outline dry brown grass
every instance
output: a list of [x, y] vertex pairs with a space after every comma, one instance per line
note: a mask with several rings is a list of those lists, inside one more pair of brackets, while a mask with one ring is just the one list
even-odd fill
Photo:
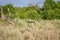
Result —
[[54, 21], [56, 20], [51, 20], [49, 21], [45, 20], [37, 21], [39, 22], [35, 21], [35, 25], [34, 23], [30, 24], [29, 23], [29, 27], [27, 23], [27, 22], [23, 20], [18, 20], [21, 22], [15, 25], [10, 24], [8, 25], [2, 25], [1, 23], [0, 28], [0, 40], [60, 40], [60, 28], [59, 30], [60, 25], [60, 21], [58, 20]]

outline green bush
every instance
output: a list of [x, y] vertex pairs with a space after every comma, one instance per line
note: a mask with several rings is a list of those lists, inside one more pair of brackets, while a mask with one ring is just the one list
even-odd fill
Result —
[[32, 9], [27, 12], [28, 20], [29, 18], [32, 19], [40, 19], [41, 18], [37, 11]]

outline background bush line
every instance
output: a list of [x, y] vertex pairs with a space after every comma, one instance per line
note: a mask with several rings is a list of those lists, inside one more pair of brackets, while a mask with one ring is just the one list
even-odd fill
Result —
[[[7, 17], [9, 17], [9, 12], [11, 14], [10, 17], [13, 18], [17, 17], [23, 19], [42, 19], [49, 20], [60, 19], [60, 1], [55, 2], [54, 0], [45, 0], [44, 4], [41, 8], [38, 4], [36, 5], [32, 5], [32, 4], [27, 7], [21, 7], [23, 8], [19, 7], [15, 7], [11, 4], [3, 5], [5, 6], [0, 6], [1, 7], [3, 8], [3, 14]], [[1, 9], [0, 11], [0, 18], [1, 16]]]

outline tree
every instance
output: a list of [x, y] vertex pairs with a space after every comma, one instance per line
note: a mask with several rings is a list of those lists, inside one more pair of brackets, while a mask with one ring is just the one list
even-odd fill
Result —
[[9, 17], [9, 14], [11, 14], [10, 17], [13, 17], [15, 13], [15, 9], [12, 4], [8, 4], [4, 6], [3, 7], [3, 11], [6, 17]]
[[56, 5], [54, 1], [55, 0], [45, 0], [44, 5], [43, 7], [45, 7], [43, 8], [48, 10], [49, 9], [54, 9]]
[[58, 9], [59, 8], [60, 10], [60, 1], [59, 0], [56, 4]]
[[56, 19], [60, 19], [60, 9], [59, 8], [55, 8], [54, 12], [55, 10], [55, 17]]

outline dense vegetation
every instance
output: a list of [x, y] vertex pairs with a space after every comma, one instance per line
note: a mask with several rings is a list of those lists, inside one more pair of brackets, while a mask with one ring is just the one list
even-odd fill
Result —
[[[23, 8], [19, 7], [15, 7], [11, 4], [8, 4], [4, 6], [1, 6], [0, 7], [2, 7], [3, 11], [2, 11], [0, 11], [0, 16], [1, 18], [1, 13], [3, 12], [3, 14], [7, 17], [15, 18], [16, 17], [23, 19], [44, 19], [49, 20], [60, 19], [60, 1], [55, 2], [54, 0], [45, 0], [44, 5], [41, 7], [40, 8], [38, 4], [36, 5], [30, 5], [27, 7], [21, 7]], [[10, 17], [9, 15], [10, 13]]]
[[[45, 0], [44, 3], [45, 4], [41, 7], [37, 4], [35, 4], [31, 5], [33, 4], [26, 6], [28, 7], [15, 7], [11, 4], [7, 4], [3, 6], [0, 6], [0, 40], [60, 40], [60, 20], [57, 19], [60, 19], [60, 1], [49, 0]], [[35, 19], [33, 20], [31, 20], [31, 19]], [[28, 19], [29, 19], [30, 19], [29, 21]], [[41, 20], [42, 19], [44, 20]]]

